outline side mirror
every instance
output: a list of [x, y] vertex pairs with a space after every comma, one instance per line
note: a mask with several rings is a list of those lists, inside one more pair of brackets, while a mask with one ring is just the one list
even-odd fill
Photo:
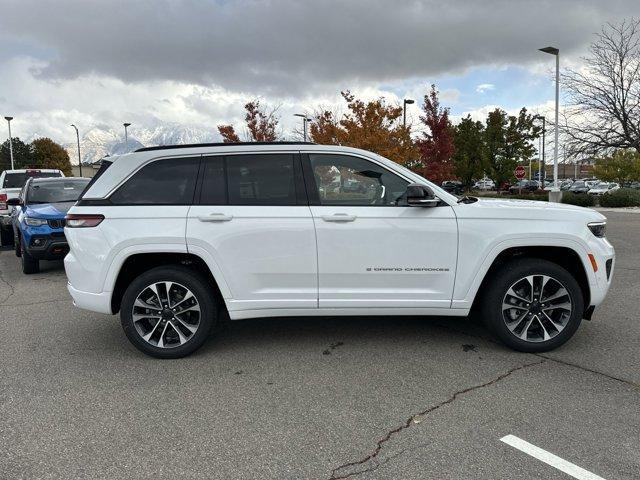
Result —
[[409, 206], [424, 207], [436, 207], [440, 201], [429, 188], [423, 185], [414, 183], [408, 185], [406, 191], [407, 203]]
[[19, 206], [21, 203], [19, 198], [15, 197], [16, 198], [11, 198], [6, 201], [7, 205], [15, 206]]

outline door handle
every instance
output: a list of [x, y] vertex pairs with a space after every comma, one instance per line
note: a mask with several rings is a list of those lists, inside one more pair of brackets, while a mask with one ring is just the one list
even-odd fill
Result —
[[232, 215], [228, 215], [221, 213], [211, 213], [210, 215], [204, 216], [199, 216], [197, 217], [199, 221], [204, 222], [224, 222], [232, 220], [233, 216]]
[[351, 222], [355, 220], [356, 219], [356, 215], [350, 215], [343, 213], [335, 213], [337, 214], [321, 216], [323, 220], [329, 222]]

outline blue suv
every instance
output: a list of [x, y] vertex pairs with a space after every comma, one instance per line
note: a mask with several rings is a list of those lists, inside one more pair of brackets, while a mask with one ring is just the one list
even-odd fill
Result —
[[63, 178], [30, 178], [25, 184], [18, 198], [11, 199], [7, 202], [18, 207], [12, 212], [16, 255], [22, 259], [22, 269], [25, 274], [39, 273], [39, 261], [62, 259], [69, 250], [64, 231], [66, 213], [71, 208], [91, 179], [83, 178], [65, 177]]

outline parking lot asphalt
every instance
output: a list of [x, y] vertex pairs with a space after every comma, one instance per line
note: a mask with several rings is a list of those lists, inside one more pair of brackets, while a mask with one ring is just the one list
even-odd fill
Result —
[[590, 322], [585, 320], [573, 339], [561, 349], [542, 355], [516, 353], [494, 342], [480, 326], [470, 320], [419, 317], [262, 319], [234, 322], [191, 357], [170, 361], [155, 360], [138, 352], [126, 341], [117, 317], [83, 311], [72, 307], [61, 262], [44, 262], [41, 274], [26, 276], [20, 272], [18, 259], [6, 248], [0, 251], [0, 479], [28, 478], [283, 479], [424, 479], [473, 478], [492, 479], [571, 478], [556, 468], [499, 440], [511, 434], [605, 479], [637, 479], [640, 475], [640, 215], [608, 212], [610, 240], [617, 249], [616, 271], [609, 295]]

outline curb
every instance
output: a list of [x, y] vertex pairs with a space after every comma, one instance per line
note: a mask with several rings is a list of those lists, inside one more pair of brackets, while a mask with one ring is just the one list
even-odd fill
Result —
[[608, 207], [610, 208], [604, 207], [590, 207], [597, 211], [602, 212], [608, 212], [625, 213], [640, 214], [640, 207], [622, 207], [618, 208]]

